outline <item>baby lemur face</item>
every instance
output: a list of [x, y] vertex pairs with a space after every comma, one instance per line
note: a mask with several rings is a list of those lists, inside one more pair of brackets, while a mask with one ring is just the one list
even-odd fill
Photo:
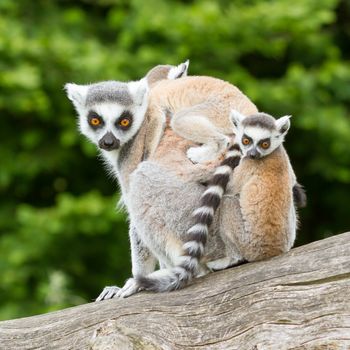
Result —
[[230, 116], [234, 126], [236, 136], [235, 140], [239, 145], [241, 149], [243, 157], [258, 159], [267, 156], [282, 144], [290, 126], [290, 116], [285, 116], [276, 120], [271, 116], [264, 113], [260, 113], [246, 117], [233, 109]]
[[124, 144], [128, 142], [138, 131], [143, 121], [147, 106], [148, 85], [146, 79], [141, 79], [140, 81], [125, 83], [114, 81], [107, 81], [88, 85], [66, 84], [65, 87], [68, 97], [73, 103], [79, 115], [79, 126], [81, 133], [101, 149], [107, 151], [116, 151]]

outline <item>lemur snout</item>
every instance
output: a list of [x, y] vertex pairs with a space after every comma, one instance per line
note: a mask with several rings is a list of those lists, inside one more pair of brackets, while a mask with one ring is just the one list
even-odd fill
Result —
[[114, 136], [112, 132], [107, 132], [99, 141], [99, 147], [107, 151], [115, 150], [119, 148], [120, 146], [120, 141]]
[[250, 158], [255, 159], [259, 159], [261, 157], [261, 153], [255, 148], [252, 149], [247, 152], [247, 156]]

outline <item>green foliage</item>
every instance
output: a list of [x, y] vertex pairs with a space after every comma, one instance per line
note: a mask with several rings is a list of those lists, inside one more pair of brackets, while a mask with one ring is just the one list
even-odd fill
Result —
[[85, 83], [108, 79], [127, 80], [140, 78], [153, 66], [160, 63], [178, 63], [190, 57], [190, 73], [220, 77], [240, 87], [262, 110], [275, 115], [293, 114], [292, 129], [285, 143], [300, 181], [307, 188], [310, 206], [301, 212], [302, 224], [298, 243], [304, 243], [346, 230], [350, 223], [347, 207], [350, 179], [350, 153], [347, 148], [350, 137], [349, 109], [350, 93], [350, 50], [348, 45], [350, 29], [350, 6], [347, 0], [254, 0], [183, 1], [141, 0], [21, 1], [1, 0], [0, 5], [0, 108], [3, 122], [0, 130], [1, 150], [0, 177], [0, 273], [2, 277], [0, 318], [4, 319], [44, 312], [92, 300], [105, 284], [121, 284], [130, 273], [130, 263], [126, 217], [115, 210], [117, 186], [106, 175], [101, 163], [96, 160], [96, 149], [78, 134], [72, 107], [63, 90], [64, 82]]

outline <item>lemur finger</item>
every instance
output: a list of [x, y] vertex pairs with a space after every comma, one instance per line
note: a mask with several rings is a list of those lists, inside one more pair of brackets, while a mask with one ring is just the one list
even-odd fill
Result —
[[120, 289], [119, 287], [115, 286], [108, 286], [103, 289], [103, 290], [96, 300], [96, 301], [100, 301], [109, 299], [113, 298]]
[[125, 298], [130, 296], [133, 294], [137, 293], [139, 289], [139, 287], [135, 279], [131, 278], [129, 279], [128, 279], [123, 288], [119, 290], [116, 294], [116, 297], [123, 298]]

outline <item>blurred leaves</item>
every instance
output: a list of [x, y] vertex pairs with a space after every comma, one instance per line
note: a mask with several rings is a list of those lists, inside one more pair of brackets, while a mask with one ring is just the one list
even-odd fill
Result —
[[350, 46], [350, 6], [347, 0], [296, 0], [292, 3], [286, 0], [148, 1], [103, 0], [99, 1], [85, 0], [19, 1], [1, 0], [0, 5], [0, 109], [3, 122], [0, 131], [1, 152], [0, 169], [0, 273], [2, 277], [0, 318], [10, 318], [48, 311], [92, 300], [105, 284], [122, 284], [130, 273], [130, 263], [126, 217], [115, 210], [117, 184], [107, 176], [101, 162], [96, 160], [96, 149], [78, 134], [73, 109], [63, 90], [65, 82], [87, 83], [107, 79], [127, 80], [140, 78], [153, 66], [160, 63], [177, 64], [187, 58], [191, 59], [190, 74], [211, 75], [230, 81], [241, 89], [264, 111], [277, 116], [292, 114], [292, 127], [285, 142], [300, 182], [305, 185], [309, 198], [309, 207], [301, 212], [301, 229], [298, 242], [303, 243], [347, 230], [350, 223], [347, 207], [350, 185], [350, 153], [347, 148], [350, 137]]

